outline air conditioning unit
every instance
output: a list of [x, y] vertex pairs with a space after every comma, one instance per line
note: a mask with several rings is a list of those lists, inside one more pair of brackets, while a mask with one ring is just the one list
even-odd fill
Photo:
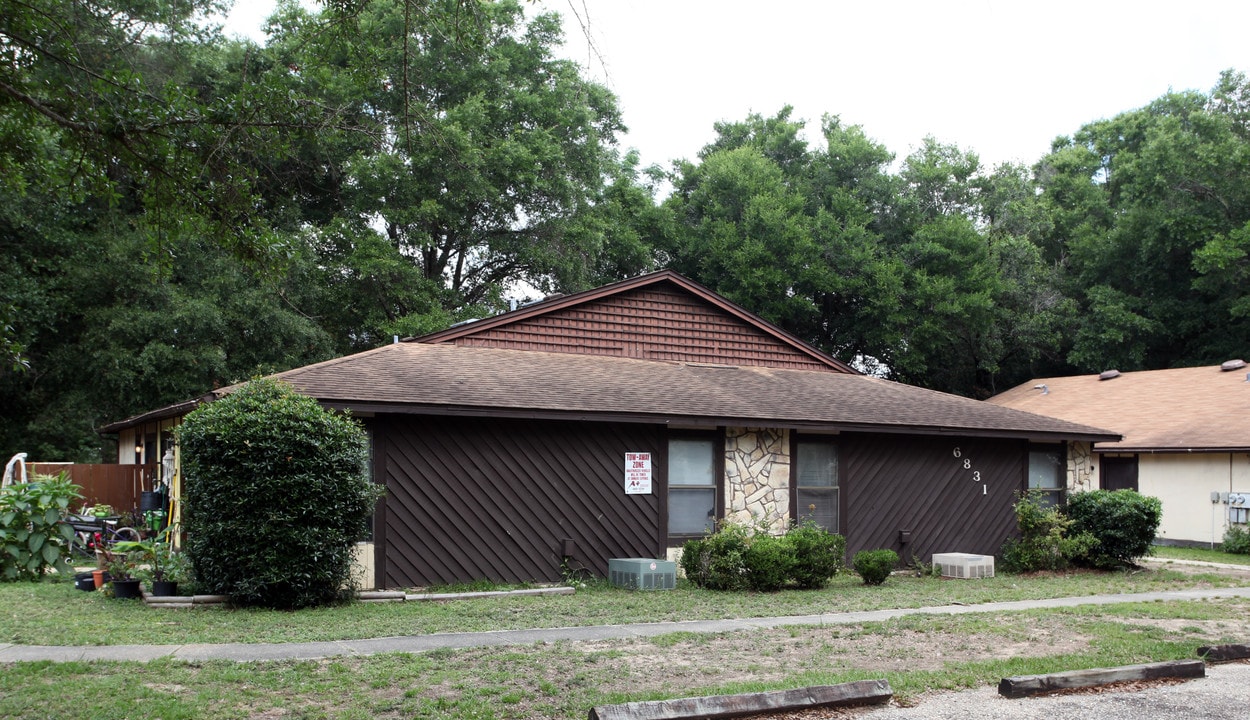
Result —
[[667, 590], [675, 588], [676, 562], [644, 558], [609, 558], [609, 581], [613, 586], [636, 590]]
[[934, 553], [932, 563], [940, 568], [941, 577], [958, 578], [962, 579], [994, 577], [994, 557], [990, 555], [980, 555], [964, 553]]

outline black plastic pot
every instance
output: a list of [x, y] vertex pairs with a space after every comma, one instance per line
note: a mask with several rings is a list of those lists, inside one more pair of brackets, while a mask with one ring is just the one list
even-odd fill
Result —
[[123, 599], [141, 598], [140, 582], [138, 579], [124, 580], [115, 580], [111, 582], [113, 589], [114, 598]]
[[153, 581], [151, 585], [153, 596], [162, 597], [176, 596], [178, 583], [174, 581]]
[[140, 499], [140, 511], [144, 512], [151, 511], [158, 511], [164, 509], [164, 493], [157, 491], [142, 491]]
[[95, 585], [94, 574], [91, 572], [81, 572], [74, 575], [74, 584], [76, 589], [86, 591], [93, 591], [96, 589]]

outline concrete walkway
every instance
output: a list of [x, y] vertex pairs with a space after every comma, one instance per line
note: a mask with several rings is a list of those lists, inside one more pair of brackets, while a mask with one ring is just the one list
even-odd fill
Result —
[[383, 653], [416, 653], [445, 648], [460, 648], [649, 637], [678, 632], [718, 633], [790, 626], [817, 626], [877, 622], [910, 615], [955, 615], [1140, 602], [1198, 600], [1233, 597], [1250, 598], [1250, 587], [1103, 595], [1032, 600], [797, 616], [537, 629], [466, 633], [447, 633], [355, 640], [278, 644], [240, 644], [128, 645], [67, 647], [0, 644], [0, 662], [49, 661], [53, 662], [115, 660], [146, 662], [164, 657], [188, 661], [222, 660], [249, 661], [326, 658], [340, 656], [365, 656]]

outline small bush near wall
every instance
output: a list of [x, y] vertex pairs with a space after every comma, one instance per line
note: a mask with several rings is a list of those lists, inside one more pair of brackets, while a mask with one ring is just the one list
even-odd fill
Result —
[[747, 528], [733, 523], [723, 523], [716, 532], [697, 540], [691, 540], [686, 543], [681, 558], [681, 565], [686, 577], [700, 587], [713, 590], [742, 590], [748, 587], [745, 558], [750, 538]]
[[365, 537], [380, 490], [367, 478], [367, 435], [357, 422], [324, 409], [313, 399], [296, 393], [292, 387], [270, 380], [253, 380], [231, 395], [190, 413], [177, 432], [183, 457], [185, 549], [205, 592], [228, 595], [237, 604], [290, 609], [327, 604], [347, 599], [352, 596], [351, 571], [355, 542]]
[[1073, 520], [1063, 513], [1058, 506], [1045, 506], [1046, 494], [1034, 491], [1022, 495], [1013, 507], [1021, 537], [1008, 539], [1001, 550], [1004, 570], [1016, 573], [1042, 571], [1057, 571], [1067, 569], [1072, 563], [1081, 561], [1092, 548], [1097, 545], [1097, 538], [1087, 533], [1076, 533], [1072, 531]]
[[733, 523], [722, 523], [716, 532], [699, 539], [688, 541], [683, 547], [681, 565], [686, 578], [698, 586], [713, 590], [750, 590], [770, 592], [790, 587], [809, 589], [821, 587], [842, 568], [846, 539], [809, 523], [795, 526], [784, 536], [773, 536], [764, 528], [749, 528]]
[[1134, 566], [1138, 559], [1149, 555], [1162, 517], [1161, 501], [1157, 498], [1142, 495], [1132, 490], [1097, 490], [1073, 494], [1068, 499], [1066, 512], [1073, 522], [1072, 529], [1076, 534], [1087, 533], [1093, 536], [1097, 542], [1082, 559], [1082, 563], [1101, 569], [1111, 569]]
[[862, 579], [865, 585], [881, 585], [889, 576], [899, 561], [899, 557], [893, 550], [885, 549], [859, 551], [854, 557], [852, 564], [855, 571]]
[[791, 528], [785, 537], [795, 550], [795, 561], [792, 574], [795, 584], [801, 589], [819, 589], [824, 587], [829, 579], [843, 568], [846, 546], [846, 540], [842, 535], [829, 532], [811, 521], [806, 521]]
[[1221, 548], [1225, 553], [1240, 554], [1250, 554], [1250, 532], [1244, 527], [1234, 525], [1230, 525], [1225, 532]]

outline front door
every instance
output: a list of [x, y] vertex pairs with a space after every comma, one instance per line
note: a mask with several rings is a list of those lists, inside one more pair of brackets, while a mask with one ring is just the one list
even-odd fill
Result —
[[1102, 477], [1101, 488], [1108, 490], [1118, 490], [1123, 489], [1138, 490], [1138, 459], [1137, 455], [1127, 456], [1104, 456], [1101, 460], [1101, 467]]

